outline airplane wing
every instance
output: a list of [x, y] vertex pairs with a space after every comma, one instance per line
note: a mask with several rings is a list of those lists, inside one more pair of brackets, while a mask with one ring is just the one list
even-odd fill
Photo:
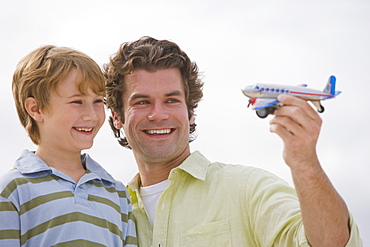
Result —
[[274, 98], [257, 98], [254, 103], [252, 108], [253, 110], [257, 110], [265, 108], [276, 104], [280, 102]]

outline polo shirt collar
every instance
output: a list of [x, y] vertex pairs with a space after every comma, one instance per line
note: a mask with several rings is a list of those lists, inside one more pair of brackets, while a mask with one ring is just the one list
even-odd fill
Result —
[[[44, 162], [41, 158], [36, 155], [34, 151], [24, 150], [19, 158], [15, 162], [14, 166], [20, 173], [25, 174], [29, 174], [41, 172], [48, 172], [52, 175], [54, 173], [53, 169]], [[86, 169], [92, 173], [96, 174], [96, 176], [103, 180], [105, 180], [111, 183], [115, 183], [114, 178], [108, 173], [95, 161], [87, 154], [81, 154], [81, 162], [85, 165]]]
[[81, 155], [81, 160], [84, 165], [85, 163], [86, 170], [90, 171], [90, 172], [95, 174], [102, 179], [114, 184], [115, 183], [115, 179], [100, 165], [87, 154], [86, 153]]
[[14, 166], [20, 173], [25, 174], [38, 173], [36, 172], [48, 171], [52, 174], [52, 169], [39, 157], [34, 153], [36, 152], [32, 152], [28, 150], [24, 150], [21, 155], [15, 162]]

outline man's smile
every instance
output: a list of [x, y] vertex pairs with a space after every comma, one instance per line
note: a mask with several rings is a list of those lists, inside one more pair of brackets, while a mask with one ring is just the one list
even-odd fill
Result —
[[166, 129], [150, 130], [145, 130], [144, 132], [151, 135], [162, 135], [171, 133], [174, 129], [172, 129], [168, 128], [170, 129]]

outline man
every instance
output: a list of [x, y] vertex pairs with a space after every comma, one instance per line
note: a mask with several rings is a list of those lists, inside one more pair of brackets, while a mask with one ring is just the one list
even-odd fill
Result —
[[303, 100], [285, 95], [281, 95], [278, 100], [285, 105], [275, 112], [275, 117], [271, 122], [271, 131], [278, 134], [284, 141], [284, 159], [291, 170], [296, 191], [274, 175], [257, 168], [209, 162], [199, 151], [190, 153], [189, 136], [195, 131], [194, 112], [202, 96], [202, 83], [198, 76], [198, 68], [176, 44], [169, 41], [144, 37], [136, 41], [123, 44], [105, 67], [105, 72], [107, 91], [107, 105], [112, 111], [110, 122], [116, 137], [121, 145], [132, 149], [140, 173], [129, 183], [129, 189], [133, 202], [133, 214], [137, 221], [138, 238], [140, 246], [270, 246], [362, 246], [357, 227], [348, 211], [346, 204], [331, 184], [318, 161], [315, 149], [321, 125], [321, 120], [317, 113]]

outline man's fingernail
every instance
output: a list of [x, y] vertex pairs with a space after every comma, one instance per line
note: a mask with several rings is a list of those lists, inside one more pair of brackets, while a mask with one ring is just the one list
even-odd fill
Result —
[[280, 95], [279, 94], [277, 98], [278, 100], [279, 101], [284, 101], [286, 97], [284, 96], [286, 95], [281, 94]]

